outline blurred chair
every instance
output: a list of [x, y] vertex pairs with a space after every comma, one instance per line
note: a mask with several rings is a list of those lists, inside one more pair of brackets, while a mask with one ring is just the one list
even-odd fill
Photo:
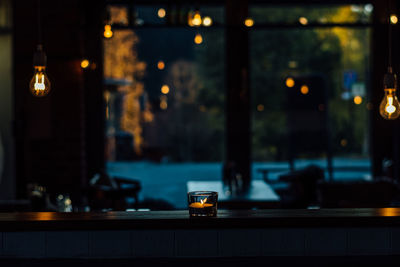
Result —
[[[89, 205], [92, 210], [102, 210], [106, 209], [117, 210], [125, 210], [131, 208], [137, 209], [139, 202], [138, 195], [141, 189], [141, 185], [139, 181], [121, 177], [111, 177], [107, 174], [103, 172], [102, 174], [97, 174], [91, 179], [90, 184], [88, 191]], [[134, 199], [133, 205], [127, 202], [128, 197]]]
[[281, 208], [306, 208], [312, 205], [318, 204], [317, 184], [324, 180], [324, 171], [320, 167], [313, 165], [308, 166], [308, 167], [294, 171], [288, 173], [280, 176], [278, 184], [286, 183], [285, 187], [281, 186], [282, 189], [275, 188], [272, 183], [272, 186], [276, 192], [280, 195], [281, 199]]

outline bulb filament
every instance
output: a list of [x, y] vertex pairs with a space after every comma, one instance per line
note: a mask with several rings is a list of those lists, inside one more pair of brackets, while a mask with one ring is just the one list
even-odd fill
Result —
[[39, 90], [40, 91], [45, 90], [44, 78], [44, 74], [41, 74], [40, 81], [39, 80], [39, 74], [36, 74], [35, 77], [35, 81], [34, 88], [35, 90]]
[[389, 96], [388, 97], [388, 102], [385, 108], [386, 112], [388, 112], [390, 114], [394, 113], [396, 111], [396, 107], [393, 104], [393, 97]]

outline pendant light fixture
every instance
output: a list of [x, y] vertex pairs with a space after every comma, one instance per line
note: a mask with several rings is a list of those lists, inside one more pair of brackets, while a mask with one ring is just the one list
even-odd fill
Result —
[[45, 53], [43, 49], [42, 38], [41, 22], [40, 5], [40, 0], [37, 0], [37, 16], [38, 38], [38, 44], [36, 50], [34, 54], [33, 59], [34, 74], [30, 82], [29, 88], [33, 96], [38, 97], [42, 97], [48, 95], [51, 89], [51, 84], [46, 73], [46, 64], [47, 58]]
[[384, 92], [385, 94], [380, 104], [379, 110], [381, 115], [384, 119], [391, 120], [397, 119], [400, 115], [400, 105], [396, 95], [397, 87], [397, 79], [396, 74], [393, 73], [392, 68], [390, 65], [388, 68], [388, 73], [385, 74], [384, 79]]
[[396, 92], [397, 90], [397, 77], [395, 73], [393, 73], [392, 64], [392, 29], [390, 17], [390, 6], [388, 6], [388, 14], [387, 18], [388, 26], [388, 70], [384, 77], [383, 83], [384, 85], [384, 96], [380, 104], [379, 109], [380, 114], [384, 119], [388, 120], [392, 120], [397, 119], [400, 115], [400, 104], [397, 98]]

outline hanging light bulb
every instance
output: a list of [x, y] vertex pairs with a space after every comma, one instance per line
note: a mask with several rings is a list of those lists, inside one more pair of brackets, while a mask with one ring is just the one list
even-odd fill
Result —
[[38, 44], [36, 54], [35, 52], [33, 61], [34, 65], [34, 74], [31, 80], [30, 85], [30, 91], [34, 96], [39, 97], [47, 96], [51, 89], [51, 84], [46, 73], [46, 55], [43, 50], [43, 46]]
[[42, 40], [41, 18], [40, 9], [40, 0], [37, 0], [37, 16], [38, 38], [38, 43], [36, 52], [34, 53], [33, 60], [34, 74], [30, 82], [29, 87], [30, 91], [32, 95], [38, 97], [42, 97], [48, 95], [51, 89], [51, 84], [46, 73], [46, 64], [47, 58], [45, 53], [43, 49]]
[[[389, 120], [393, 120], [398, 118], [400, 114], [400, 105], [396, 95], [397, 87], [397, 78], [392, 69], [392, 35], [391, 18], [392, 17], [388, 16], [388, 22], [387, 20], [388, 26], [388, 72], [385, 74], [383, 82], [384, 84], [384, 96], [380, 104], [379, 109], [380, 114], [384, 119]], [[390, 1], [389, 0], [388, 13], [391, 11], [390, 5]]]
[[397, 78], [395, 74], [394, 75], [391, 67], [388, 68], [388, 72], [384, 77], [384, 90], [385, 94], [384, 97], [381, 102], [379, 108], [380, 114], [384, 119], [391, 120], [397, 119], [400, 115], [400, 104], [398, 100], [396, 95], [397, 85]]

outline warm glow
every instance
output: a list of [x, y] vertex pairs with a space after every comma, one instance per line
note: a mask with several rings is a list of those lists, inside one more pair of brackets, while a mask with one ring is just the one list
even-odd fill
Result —
[[168, 94], [170, 90], [168, 85], [163, 85], [161, 88], [161, 92], [164, 94]]
[[399, 216], [400, 214], [396, 208], [383, 208], [379, 209], [379, 215], [384, 216], [389, 216], [387, 217], [395, 216]]
[[167, 101], [167, 97], [166, 95], [162, 95], [160, 98], [160, 107], [162, 110], [166, 110], [168, 107]]
[[395, 112], [396, 110], [396, 108], [393, 104], [393, 97], [389, 96], [387, 99], [388, 102], [385, 107], [386, 112], [390, 114]]
[[345, 139], [341, 139], [340, 144], [342, 147], [346, 147], [348, 143], [349, 142]]
[[80, 65], [82, 66], [80, 67], [84, 69], [88, 67], [90, 62], [88, 61], [90, 60], [84, 59], [82, 60]]
[[32, 94], [33, 95], [39, 97], [46, 96], [50, 91], [51, 87], [50, 82], [45, 71], [45, 67], [39, 66], [35, 68], [35, 72], [31, 80], [29, 87]]
[[165, 68], [165, 64], [164, 61], [160, 61], [162, 60], [158, 61], [157, 66], [157, 67], [159, 70], [163, 70]]
[[254, 20], [251, 18], [247, 18], [244, 22], [245, 26], [248, 27], [252, 27], [254, 24]]
[[54, 219], [54, 216], [52, 216], [56, 213], [50, 212], [35, 212], [34, 215], [35, 219], [43, 221], [52, 220]]
[[45, 90], [44, 78], [44, 74], [36, 74], [35, 77], [34, 89], [40, 91]]
[[195, 202], [190, 204], [189, 207], [192, 208], [200, 208], [211, 207], [214, 205], [210, 203], [206, 203], [207, 199], [206, 197], [205, 199], [201, 199], [200, 202]]
[[200, 26], [202, 23], [202, 19], [199, 11], [195, 11], [195, 12], [192, 19], [192, 24], [195, 26]]
[[167, 101], [163, 100], [160, 102], [160, 107], [162, 110], [166, 110], [168, 107]]
[[193, 23], [193, 19], [191, 13], [192, 12], [189, 12], [188, 17], [188, 24], [190, 27], [194, 27]]
[[286, 86], [290, 88], [294, 87], [295, 83], [294, 79], [292, 78], [287, 78], [286, 81]]
[[299, 20], [300, 24], [304, 25], [308, 24], [308, 22], [307, 18], [303, 17], [300, 17]]
[[262, 112], [264, 109], [264, 105], [260, 104], [258, 105], [257, 106], [257, 111]]
[[111, 25], [107, 24], [106, 26], [105, 24], [104, 31], [104, 37], [107, 38], [111, 38], [113, 35], [112, 28], [111, 30]]
[[395, 14], [391, 14], [393, 15], [390, 15], [390, 20], [391, 24], [397, 24], [398, 22], [398, 18]]
[[385, 119], [391, 120], [396, 119], [400, 116], [400, 104], [397, 98], [396, 93], [396, 89], [391, 88], [387, 88], [386, 90], [385, 88], [385, 95], [380, 104], [379, 109], [380, 115]]
[[194, 42], [197, 44], [201, 44], [203, 41], [202, 35], [198, 33], [197, 33], [194, 39]]
[[301, 93], [304, 95], [308, 94], [309, 92], [309, 87], [306, 85], [302, 85], [300, 89]]
[[362, 102], [362, 97], [360, 96], [355, 96], [353, 100], [356, 105], [360, 105]]
[[298, 62], [296, 61], [289, 61], [289, 65], [288, 63], [289, 68], [294, 68], [292, 69], [297, 68], [298, 64]]
[[166, 15], [166, 10], [163, 8], [159, 8], [157, 13], [159, 18], [164, 18]]
[[210, 17], [206, 16], [207, 17], [204, 17], [203, 21], [203, 25], [207, 27], [212, 25], [212, 19]]

